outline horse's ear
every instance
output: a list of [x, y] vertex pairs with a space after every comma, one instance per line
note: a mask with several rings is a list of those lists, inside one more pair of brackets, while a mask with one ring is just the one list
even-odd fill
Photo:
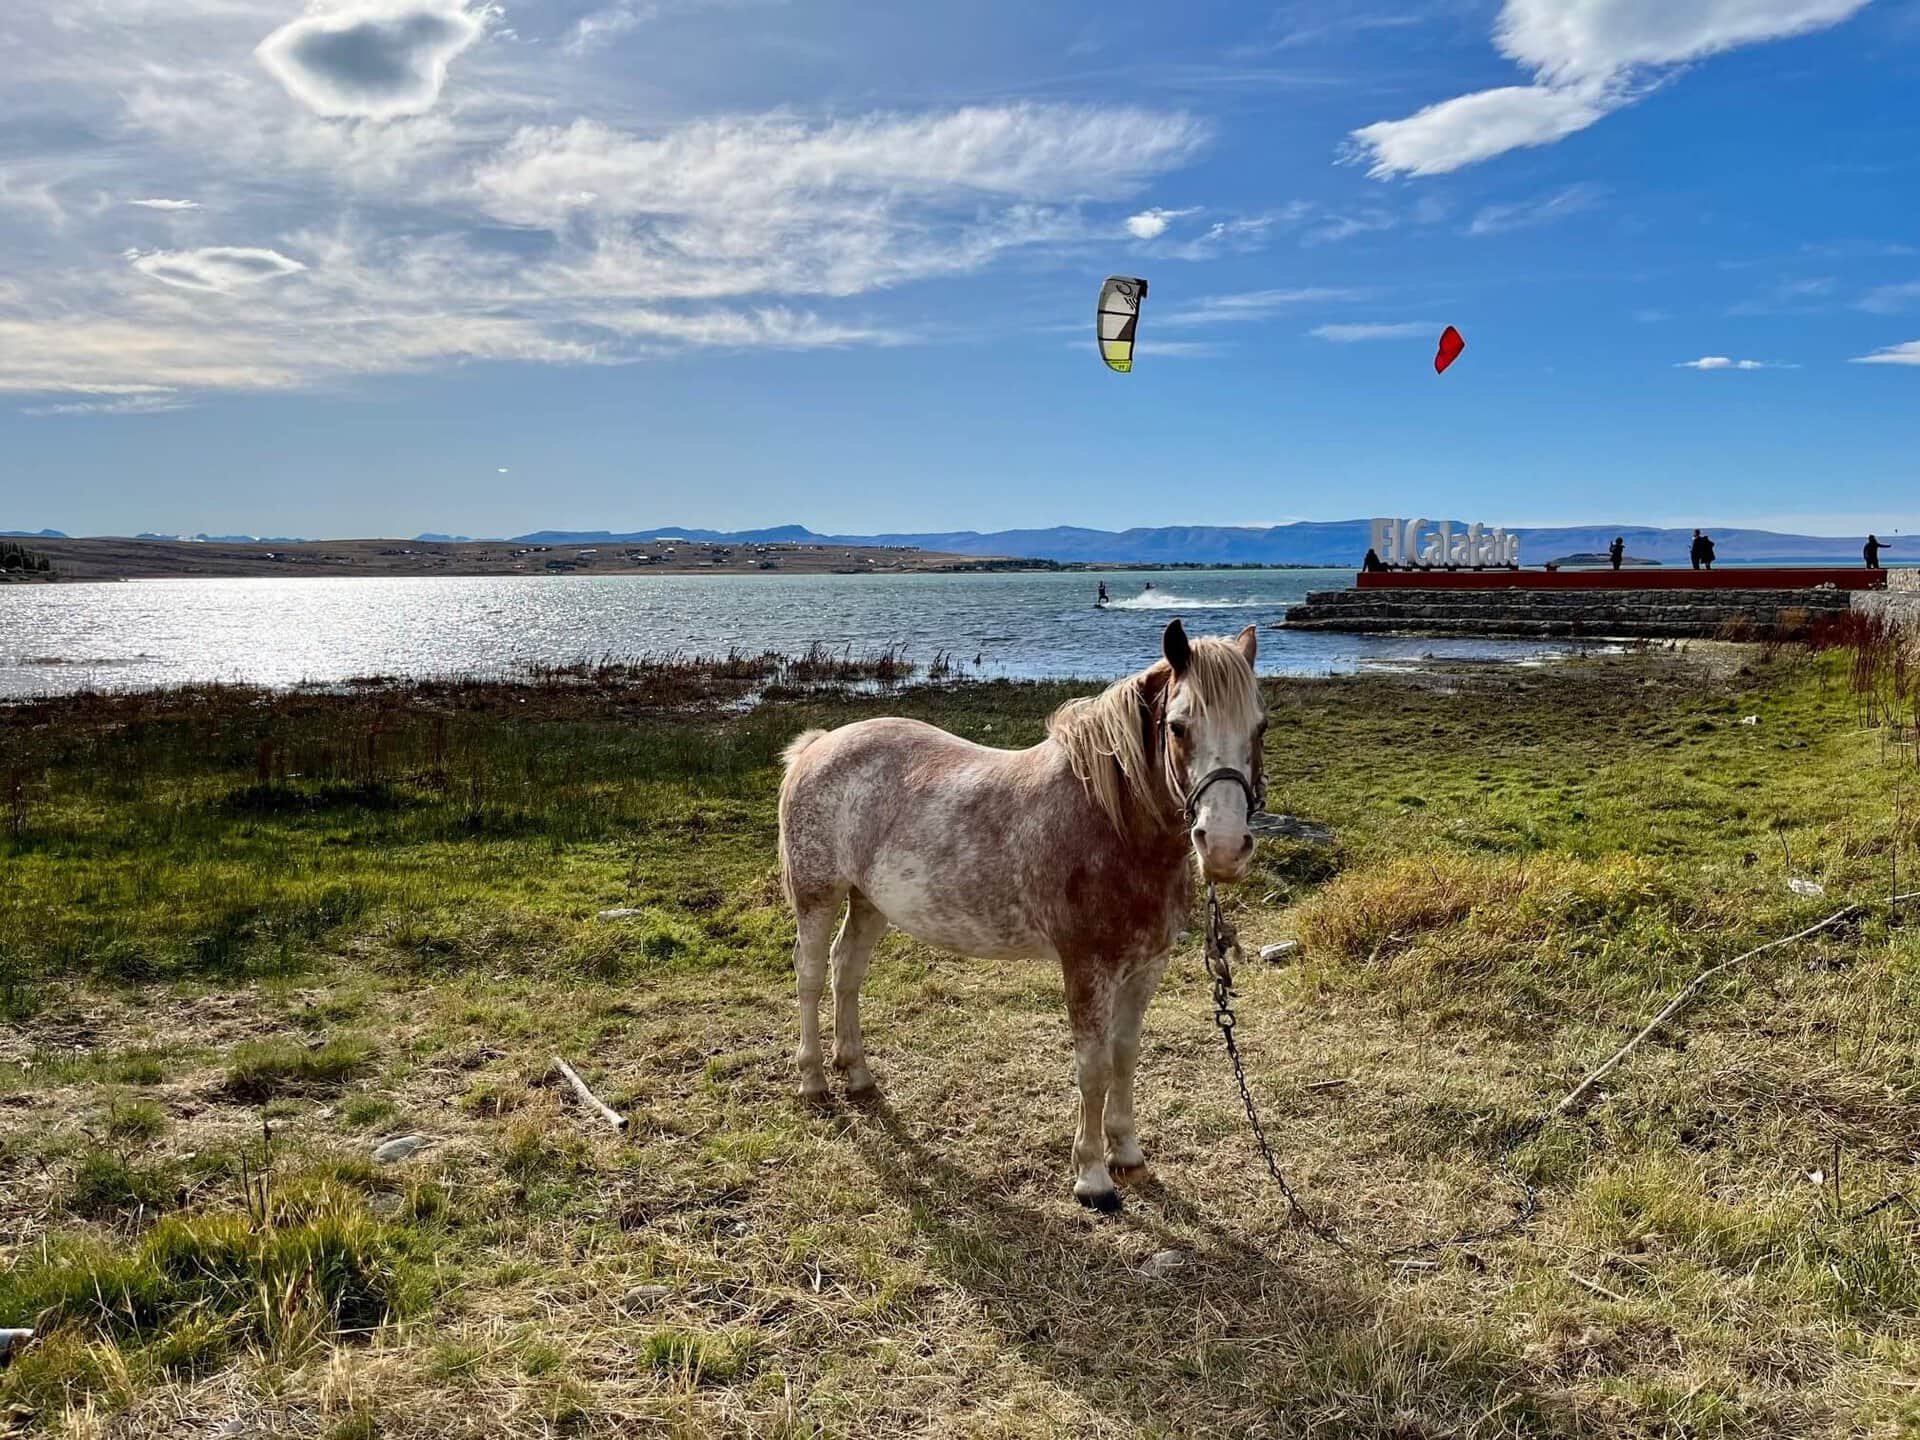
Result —
[[1167, 624], [1163, 636], [1163, 653], [1176, 677], [1184, 675], [1190, 662], [1191, 654], [1190, 645], [1180, 620], [1176, 617]]
[[1250, 666], [1254, 665], [1257, 657], [1257, 635], [1255, 626], [1249, 624], [1236, 637], [1236, 645]]

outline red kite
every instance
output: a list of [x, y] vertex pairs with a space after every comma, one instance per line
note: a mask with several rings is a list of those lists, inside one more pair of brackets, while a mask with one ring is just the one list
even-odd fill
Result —
[[1436, 374], [1443, 373], [1465, 349], [1465, 342], [1459, 331], [1450, 324], [1442, 333], [1434, 363]]

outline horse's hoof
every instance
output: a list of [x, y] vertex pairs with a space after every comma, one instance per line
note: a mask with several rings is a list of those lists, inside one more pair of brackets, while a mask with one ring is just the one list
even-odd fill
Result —
[[1075, 1198], [1082, 1205], [1104, 1214], [1117, 1213], [1122, 1207], [1121, 1198], [1115, 1189], [1084, 1194], [1076, 1192]]
[[1144, 1158], [1136, 1163], [1124, 1163], [1109, 1159], [1108, 1166], [1109, 1172], [1116, 1181], [1126, 1183], [1141, 1179], [1147, 1174], [1148, 1168]]
[[799, 1098], [805, 1104], [818, 1107], [828, 1104], [830, 1100], [830, 1090], [823, 1076], [817, 1079], [809, 1077], [802, 1081], [799, 1090]]
[[864, 1084], [849, 1084], [846, 1091], [846, 1098], [848, 1102], [856, 1105], [871, 1106], [880, 1102], [880, 1093], [876, 1083], [869, 1076]]

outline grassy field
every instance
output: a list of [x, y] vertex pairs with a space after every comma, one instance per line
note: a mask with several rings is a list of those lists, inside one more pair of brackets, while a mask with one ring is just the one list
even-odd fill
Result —
[[[546, 684], [276, 696], [229, 690], [65, 700], [0, 710], [0, 1322], [42, 1332], [0, 1375], [0, 1433], [204, 1436], [864, 1435], [1890, 1436], [1920, 1433], [1920, 1218], [1891, 1194], [1920, 1194], [1920, 933], [1877, 911], [1716, 983], [1692, 1018], [1636, 1052], [1591, 1108], [1514, 1151], [1544, 1207], [1524, 1233], [1394, 1267], [1352, 1262], [1299, 1230], [1255, 1163], [1190, 941], [1147, 1021], [1139, 1111], [1152, 1170], [1110, 1220], [1070, 1200], [1071, 1087], [1058, 975], [1041, 966], [968, 962], [889, 936], [867, 985], [866, 1030], [884, 1105], [813, 1112], [793, 1099], [790, 934], [772, 859], [778, 748], [798, 729], [881, 712], [919, 714], [986, 743], [1029, 744], [1068, 688], [996, 684], [823, 696], [750, 667], [728, 677], [659, 671], [550, 676]], [[1311, 1204], [1359, 1245], [1381, 1250], [1511, 1214], [1495, 1163], [1510, 1136], [1608, 1054], [1695, 970], [1889, 888], [1916, 857], [1913, 752], [1864, 718], [1843, 658], [1641, 655], [1500, 675], [1470, 670], [1272, 685], [1271, 806], [1335, 826], [1335, 849], [1269, 844], [1233, 912], [1247, 944], [1300, 939], [1293, 961], [1243, 971], [1240, 1032], [1273, 1141]], [[562, 1054], [631, 1122], [622, 1137], [583, 1112], [551, 1070]], [[390, 1164], [374, 1148], [409, 1134], [426, 1143]]]

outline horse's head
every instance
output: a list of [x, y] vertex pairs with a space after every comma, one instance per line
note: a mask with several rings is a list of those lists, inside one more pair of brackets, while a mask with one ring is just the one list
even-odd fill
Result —
[[1249, 821], [1263, 792], [1262, 755], [1266, 718], [1253, 666], [1257, 653], [1256, 630], [1250, 624], [1232, 641], [1207, 636], [1190, 642], [1177, 618], [1164, 630], [1163, 651], [1168, 671], [1160, 707], [1166, 774], [1171, 789], [1182, 805], [1192, 844], [1208, 881], [1235, 882], [1245, 878], [1256, 846]]

